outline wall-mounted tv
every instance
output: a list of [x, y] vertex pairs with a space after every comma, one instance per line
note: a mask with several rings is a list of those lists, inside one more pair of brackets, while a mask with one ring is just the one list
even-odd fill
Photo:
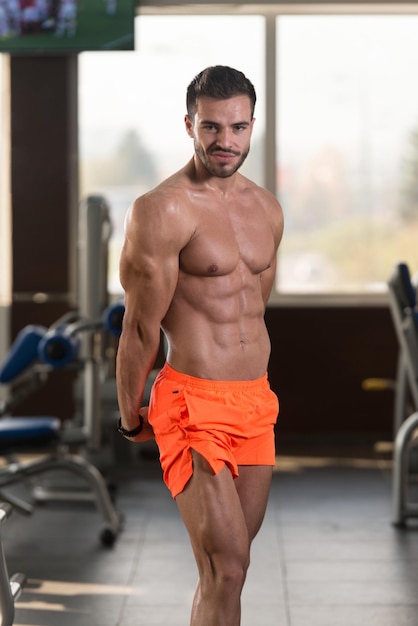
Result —
[[135, 0], [0, 0], [0, 52], [23, 54], [39, 54], [110, 50], [134, 50], [134, 26]]

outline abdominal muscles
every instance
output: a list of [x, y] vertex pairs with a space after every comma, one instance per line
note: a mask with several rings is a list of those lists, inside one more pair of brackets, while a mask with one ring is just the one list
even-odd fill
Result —
[[162, 325], [169, 344], [168, 361], [172, 367], [189, 375], [216, 380], [251, 380], [263, 376], [266, 371], [270, 354], [270, 342], [264, 321], [264, 305], [261, 293], [260, 275], [251, 273], [248, 268], [242, 267], [230, 274], [222, 276], [196, 276], [180, 273], [178, 286], [171, 305]]

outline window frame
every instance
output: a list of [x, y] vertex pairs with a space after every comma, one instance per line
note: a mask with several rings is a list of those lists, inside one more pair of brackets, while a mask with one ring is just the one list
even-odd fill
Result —
[[[376, 15], [418, 15], [418, 5], [410, 3], [395, 4], [394, 2], [382, 3], [351, 3], [337, 2], [319, 3], [313, 2], [309, 4], [296, 2], [291, 3], [257, 4], [248, 3], [232, 4], [225, 4], [218, 2], [212, 2], [205, 4], [197, 4], [193, 2], [186, 2], [161, 6], [142, 4], [137, 8], [136, 15], [166, 16], [171, 15], [200, 15], [258, 15], [265, 18], [265, 79], [266, 91], [264, 100], [266, 127], [270, 129], [265, 138], [264, 155], [265, 168], [264, 175], [264, 186], [277, 197], [278, 193], [276, 181], [276, 174], [278, 162], [276, 144], [277, 109], [276, 86], [277, 71], [276, 62], [276, 49], [278, 41], [277, 28], [277, 17], [293, 15]], [[387, 307], [389, 302], [387, 292], [375, 293], [371, 292], [345, 293], [318, 292], [314, 293], [292, 293], [280, 292], [273, 288], [269, 301], [269, 306], [319, 307], [323, 306], [332, 307]], [[277, 262], [280, 263], [280, 249]]]

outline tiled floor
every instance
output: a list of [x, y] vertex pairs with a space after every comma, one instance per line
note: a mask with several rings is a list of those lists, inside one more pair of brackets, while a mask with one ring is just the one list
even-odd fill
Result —
[[[252, 562], [243, 596], [243, 626], [418, 626], [418, 525], [413, 523], [402, 532], [391, 526], [390, 470], [388, 464], [315, 458], [281, 457], [274, 476], [266, 519], [253, 547]], [[28, 581], [16, 609], [15, 626], [187, 626], [196, 579], [196, 570], [186, 534], [175, 505], [161, 480], [158, 463], [152, 458], [117, 468], [112, 474], [117, 484], [117, 507], [125, 516], [125, 527], [112, 549], [103, 547], [99, 540], [101, 519], [91, 504], [50, 503], [37, 507], [32, 517], [24, 517], [15, 511], [4, 527], [3, 540], [10, 574], [19, 570], [27, 574]]]

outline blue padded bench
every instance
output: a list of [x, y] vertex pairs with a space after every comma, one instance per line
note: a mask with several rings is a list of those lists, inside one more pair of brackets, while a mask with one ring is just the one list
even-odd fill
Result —
[[[86, 481], [103, 521], [99, 540], [108, 547], [113, 544], [122, 525], [123, 518], [115, 509], [103, 476], [95, 466], [80, 455], [74, 455], [68, 452], [68, 444], [82, 445], [86, 442], [84, 432], [71, 433], [72, 440], [61, 429], [61, 422], [57, 417], [45, 416], [6, 417], [21, 399], [40, 385], [51, 370], [65, 367], [77, 358], [78, 338], [73, 325], [61, 324], [50, 329], [35, 325], [30, 325], [21, 330], [9, 350], [4, 361], [0, 366], [0, 384], [14, 384], [16, 398], [0, 410], [0, 451], [7, 461], [7, 456], [16, 455], [20, 452], [47, 452], [37, 458], [26, 461], [15, 461], [0, 467], [0, 490], [7, 486], [17, 483], [28, 477], [53, 470], [62, 469], [71, 472]], [[32, 512], [32, 506], [10, 494], [0, 491], [0, 499], [10, 503], [22, 512], [28, 513]], [[87, 327], [84, 320], [80, 326], [81, 331]]]
[[39, 446], [49, 445], [60, 440], [61, 423], [59, 419], [54, 417], [44, 417], [38, 416], [34, 417], [19, 416], [15, 417], [5, 417], [0, 420], [0, 452], [27, 447], [33, 448]]

